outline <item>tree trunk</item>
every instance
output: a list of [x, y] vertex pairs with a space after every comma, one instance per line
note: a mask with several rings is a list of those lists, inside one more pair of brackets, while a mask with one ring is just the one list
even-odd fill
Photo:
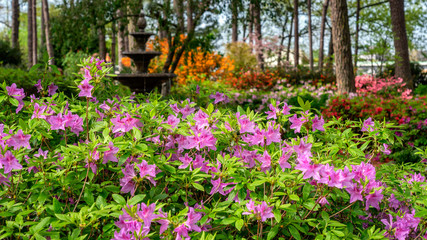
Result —
[[106, 48], [105, 31], [105, 26], [103, 26], [98, 28], [98, 34], [99, 52], [99, 58], [104, 60], [106, 57]]
[[231, 0], [231, 4], [232, 20], [232, 42], [237, 42], [238, 40], [238, 1], [236, 0]]
[[298, 16], [298, 0], [294, 0], [294, 12], [293, 10], [294, 18], [294, 64], [295, 70], [298, 66], [299, 62], [299, 35]]
[[111, 62], [113, 67], [115, 67], [116, 63], [116, 51], [117, 39], [117, 35], [116, 22], [112, 22], [112, 34], [111, 39], [112, 37], [111, 48]]
[[43, 51], [46, 47], [45, 42], [45, 21], [43, 8], [44, 2], [45, 1], [41, 0], [41, 5], [42, 3], [41, 10], [41, 26], [40, 49], [40, 54], [44, 54]]
[[356, 24], [355, 41], [355, 50], [354, 63], [354, 67], [356, 70], [357, 71], [358, 53], [358, 49], [359, 33], [360, 28], [359, 30], [360, 23], [359, 25], [360, 11], [360, 0], [357, 0], [356, 15]]
[[264, 68], [264, 61], [263, 54], [262, 41], [261, 22], [261, 11], [260, 0], [256, 0], [254, 5], [253, 12], [255, 35], [256, 40], [255, 41], [255, 50], [259, 68], [263, 70]]
[[[125, 51], [131, 51], [136, 50], [137, 46], [135, 41], [133, 37], [129, 37], [129, 35], [127, 34], [126, 33], [127, 37], [128, 45], [128, 49]], [[136, 32], [136, 24], [137, 18], [133, 17], [130, 17], [128, 27], [128, 33]], [[128, 14], [132, 14], [132, 12], [130, 8], [128, 6]], [[104, 30], [105, 32], [105, 29]]]
[[333, 68], [333, 57], [334, 53], [333, 42], [333, 36], [332, 29], [330, 29], [330, 37], [328, 47], [328, 54], [326, 60], [326, 70], [330, 72], [332, 72]]
[[329, 0], [324, 0], [323, 4], [322, 13], [321, 26], [320, 33], [320, 37], [319, 56], [319, 60], [318, 64], [319, 70], [321, 73], [323, 69], [324, 51], [324, 40], [325, 26], [327, 14], [328, 4], [329, 6]]
[[181, 33], [184, 33], [185, 29], [184, 20], [184, 13], [183, 0], [174, 0], [173, 2], [175, 11], [177, 16], [178, 22], [178, 28]]
[[334, 39], [333, 46], [335, 54], [335, 63], [337, 83], [338, 90], [339, 94], [350, 93], [355, 92], [355, 84], [352, 60], [351, 45], [350, 33], [349, 28], [348, 19], [347, 0], [331, 0], [331, 10], [332, 30]]
[[294, 23], [294, 14], [292, 14], [290, 28], [288, 40], [288, 42], [286, 56], [286, 61], [289, 62], [290, 58], [290, 48], [291, 44], [292, 34]]
[[193, 26], [193, 9], [194, 5], [192, 0], [188, 0], [187, 3], [187, 33], [190, 32]]
[[33, 16], [33, 0], [28, 0], [28, 14], [27, 12], [28, 19], [27, 17], [28, 23], [28, 36], [27, 40], [28, 52], [28, 63], [29, 67], [32, 67], [34, 65], [33, 58], [33, 22], [32, 24]]
[[311, 17], [311, 0], [307, 0], [308, 16], [308, 25], [309, 43], [309, 59], [310, 71], [313, 72], [313, 52], [312, 35]]
[[248, 31], [249, 39], [249, 44], [251, 47], [253, 53], [254, 35], [254, 29], [253, 31], [254, 25], [254, 5], [252, 2], [249, 6], [249, 33]]
[[32, 2], [33, 6], [32, 17], [32, 27], [33, 33], [32, 38], [33, 38], [32, 42], [33, 46], [33, 53], [32, 51], [33, 63], [36, 64], [37, 64], [37, 57], [38, 43], [37, 24], [37, 0], [33, 0]]
[[12, 0], [12, 42], [12, 48], [19, 48], [19, 19], [20, 11], [19, 0]]
[[392, 29], [394, 38], [395, 54], [395, 77], [402, 78], [406, 82], [406, 86], [410, 89], [414, 89], [414, 84], [412, 79], [409, 56], [408, 43], [406, 30], [404, 8], [404, 0], [390, 0], [390, 6]]
[[48, 1], [46, 0], [42, 0], [42, 10], [44, 19], [44, 30], [45, 34], [47, 51], [49, 58], [49, 63], [50, 65], [54, 65], [55, 64], [54, 57], [54, 53], [52, 44], [50, 40], [50, 21], [49, 10]]
[[117, 10], [117, 15], [119, 19], [118, 24], [118, 63], [119, 71], [122, 71], [123, 67], [122, 60], [122, 52], [126, 51], [125, 50], [124, 31], [125, 27], [120, 20], [122, 16], [122, 14], [121, 10]]
[[283, 44], [284, 42], [286, 29], [288, 21], [288, 16], [287, 18], [286, 16], [284, 25], [282, 26], [282, 30], [280, 43], [278, 53], [278, 58], [277, 65], [280, 70], [281, 67], [282, 58], [283, 46], [284, 48]]

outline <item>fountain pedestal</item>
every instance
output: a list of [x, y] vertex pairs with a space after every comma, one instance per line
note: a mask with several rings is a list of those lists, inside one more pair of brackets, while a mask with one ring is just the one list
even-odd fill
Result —
[[144, 32], [146, 26], [145, 15], [142, 9], [138, 19], [137, 25], [139, 29], [139, 32], [130, 33], [131, 36], [134, 37], [137, 44], [137, 50], [128, 52], [123, 52], [122, 54], [132, 59], [136, 67], [136, 73], [126, 74], [120, 74], [115, 77], [114, 78], [124, 85], [128, 86], [131, 90], [137, 93], [145, 93], [153, 91], [156, 87], [160, 92], [163, 84], [165, 84], [170, 81], [177, 76], [172, 73], [148, 73], [148, 67], [150, 62], [153, 58], [161, 55], [161, 52], [151, 51], [146, 51], [146, 44], [148, 40], [151, 36], [155, 35], [154, 33]]

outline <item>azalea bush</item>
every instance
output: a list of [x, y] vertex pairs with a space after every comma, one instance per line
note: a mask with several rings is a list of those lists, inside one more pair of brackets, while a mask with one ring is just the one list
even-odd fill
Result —
[[386, 78], [377, 78], [373, 76], [369, 75], [364, 75], [360, 76], [356, 76], [355, 81], [356, 90], [359, 95], [366, 93], [384, 97], [400, 96], [403, 99], [410, 99], [412, 98], [411, 94], [412, 90], [410, 89], [405, 89], [406, 83], [403, 83], [403, 79], [401, 78], [390, 77]]
[[[175, 73], [178, 77], [176, 79], [177, 83], [185, 85], [188, 80], [203, 81], [219, 80], [229, 78], [233, 76], [234, 66], [234, 61], [227, 56], [223, 56], [215, 52], [206, 51], [201, 47], [197, 47], [197, 48], [184, 51], [184, 52], [178, 63]], [[150, 73], [159, 72], [163, 72], [163, 68], [168, 54], [169, 48], [167, 39], [161, 39], [157, 38], [153, 41], [149, 41], [147, 45], [147, 49], [154, 50], [162, 52], [162, 55], [151, 61], [148, 69]], [[180, 41], [184, 41], [187, 36], [181, 35], [180, 37]]]
[[[392, 124], [372, 120], [356, 121], [333, 120], [326, 123], [322, 115], [311, 107], [310, 102], [299, 99], [296, 107], [282, 101], [271, 101], [267, 110], [259, 112], [239, 107], [232, 109], [215, 107], [228, 99], [224, 93], [211, 93], [208, 106], [199, 106], [190, 100], [178, 101], [161, 99], [155, 95], [144, 96], [114, 97], [99, 102], [96, 97], [109, 81], [106, 77], [111, 69], [104, 63], [95, 59], [88, 59], [83, 62], [84, 69], [76, 83], [79, 93], [75, 98], [68, 98], [58, 90], [50, 96], [44, 94], [51, 83], [41, 82], [36, 86], [41, 94], [28, 98], [20, 86], [3, 84], [1, 93], [0, 158], [0, 237], [7, 239], [190, 239], [411, 239], [415, 236], [425, 236], [425, 195], [420, 195], [426, 188], [424, 171], [405, 177], [398, 171], [396, 177], [387, 176], [387, 169], [377, 170], [371, 163], [373, 157], [379, 154], [386, 155], [391, 153], [391, 147], [399, 138], [392, 133]], [[425, 158], [427, 153], [420, 147], [417, 152]]]
[[[399, 98], [379, 99], [371, 96], [363, 97], [356, 97], [350, 98], [346, 96], [337, 96], [331, 98], [327, 107], [322, 110], [323, 115], [328, 119], [340, 118], [356, 120], [370, 118], [377, 120], [383, 120], [395, 124], [394, 134], [400, 137], [403, 143], [393, 145], [394, 153], [386, 158], [382, 158], [382, 160], [393, 160], [396, 162], [415, 162], [420, 161], [420, 157], [415, 155], [416, 147], [427, 146], [427, 108], [426, 97], [424, 96], [403, 100]], [[379, 157], [377, 160], [381, 160]]]

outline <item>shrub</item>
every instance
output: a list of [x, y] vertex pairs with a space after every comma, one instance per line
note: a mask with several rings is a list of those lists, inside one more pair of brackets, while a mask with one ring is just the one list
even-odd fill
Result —
[[356, 76], [355, 81], [356, 90], [359, 95], [365, 93], [372, 94], [376, 96], [386, 97], [390, 97], [399, 95], [403, 99], [408, 99], [412, 98], [411, 94], [412, 90], [403, 88], [407, 83], [403, 83], [403, 79], [399, 78], [397, 79], [393, 77], [383, 78], [376, 78], [372, 76], [368, 75], [363, 75], [361, 76]]
[[21, 62], [22, 54], [18, 48], [13, 48], [11, 47], [9, 42], [4, 40], [0, 40], [0, 66], [7, 65], [11, 65], [16, 66], [21, 65]]
[[[234, 64], [232, 60], [215, 52], [209, 52], [203, 51], [201, 47], [197, 47], [196, 49], [191, 49], [184, 52], [178, 64], [175, 74], [177, 74], [177, 82], [184, 85], [189, 79], [197, 81], [214, 80], [219, 80], [232, 77], [232, 74], [234, 70]], [[149, 72], [163, 72], [163, 67], [167, 57], [168, 49], [167, 39], [157, 39], [154, 41], [149, 41], [146, 49], [162, 51], [162, 55], [150, 62]], [[185, 36], [181, 36], [182, 42], [185, 38]]]
[[[0, 177], [0, 230], [3, 238], [29, 238], [132, 239], [180, 239], [184, 238], [203, 239], [356, 239], [412, 238], [425, 235], [426, 203], [426, 186], [424, 173], [409, 173], [407, 169], [383, 168], [379, 171], [369, 163], [376, 154], [390, 154], [389, 147], [396, 139], [389, 123], [374, 121], [352, 121], [334, 120], [325, 124], [323, 117], [312, 111], [310, 103], [299, 99], [299, 107], [289, 105], [283, 102], [273, 101], [266, 114], [245, 110], [216, 109], [214, 103], [202, 108], [187, 100], [182, 102], [164, 101], [153, 95], [147, 96], [113, 98], [100, 103], [91, 97], [101, 90], [100, 84], [110, 80], [104, 78], [111, 69], [99, 60], [88, 60], [83, 61], [84, 71], [75, 82], [79, 90], [79, 98], [71, 99], [60, 93], [27, 101], [24, 91], [15, 85], [7, 86], [3, 82], [0, 92], [0, 112], [3, 122], [0, 126], [1, 162]], [[211, 97], [217, 102], [224, 100], [224, 94], [215, 94]], [[427, 158], [427, 153], [420, 150], [418, 153]], [[287, 138], [287, 133], [292, 133], [295, 137]]]
[[234, 43], [230, 43], [226, 45], [226, 54], [234, 63], [235, 68], [237, 71], [244, 72], [249, 71], [256, 68], [257, 66], [257, 61], [256, 57], [252, 52], [252, 51], [251, 47], [247, 44], [243, 42], [238, 42]]
[[235, 77], [224, 79], [223, 82], [237, 89], [247, 89], [254, 88], [264, 90], [270, 89], [276, 84], [279, 79], [275, 73], [267, 70], [260, 72], [256, 70], [253, 70], [241, 73], [236, 73]]

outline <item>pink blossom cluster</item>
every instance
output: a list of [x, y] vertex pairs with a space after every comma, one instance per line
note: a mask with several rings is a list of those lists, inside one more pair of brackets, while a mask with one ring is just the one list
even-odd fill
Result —
[[[148, 206], [144, 203], [134, 206], [128, 206], [122, 209], [123, 214], [119, 216], [119, 221], [115, 222], [116, 226], [120, 228], [119, 232], [115, 231], [113, 240], [131, 240], [142, 239], [149, 240], [146, 236], [150, 233], [151, 227], [154, 222], [160, 224], [160, 228], [159, 235], [163, 234], [170, 226], [174, 225], [168, 217], [167, 213], [163, 212], [161, 208], [158, 210], [158, 214], [155, 213], [156, 206], [155, 202]], [[197, 223], [202, 217], [204, 213], [196, 212], [196, 209], [202, 209], [203, 205], [196, 204], [195, 207], [188, 207], [188, 212], [185, 221], [180, 221], [173, 230], [176, 235], [176, 240], [189, 239], [189, 233], [193, 231], [197, 232], [206, 231], [211, 227], [207, 224], [212, 220], [209, 218], [203, 226], [198, 226]]]
[[397, 78], [392, 77], [386, 78], [376, 78], [370, 75], [362, 75], [360, 76], [356, 76], [355, 81], [355, 85], [357, 89], [356, 92], [359, 94], [365, 93], [369, 93], [376, 94], [381, 91], [392, 88], [397, 88], [397, 92], [401, 93], [401, 99], [410, 99], [412, 98], [411, 94], [412, 90], [408, 89], [404, 89], [402, 92], [402, 88], [407, 84], [403, 82], [403, 78]]
[[273, 218], [274, 216], [273, 211], [272, 213], [273, 207], [271, 206], [270, 208], [268, 205], [264, 200], [260, 205], [255, 205], [255, 202], [252, 200], [250, 200], [246, 205], [248, 212], [244, 212], [241, 214], [245, 215], [249, 215], [254, 214], [258, 220], [260, 220], [263, 222], [270, 218]]
[[6, 86], [6, 88], [8, 95], [18, 100], [18, 105], [16, 111], [16, 113], [19, 113], [22, 109], [24, 105], [23, 98], [24, 100], [25, 94], [24, 89], [22, 88], [17, 88], [16, 84], [14, 83], [10, 86]]

